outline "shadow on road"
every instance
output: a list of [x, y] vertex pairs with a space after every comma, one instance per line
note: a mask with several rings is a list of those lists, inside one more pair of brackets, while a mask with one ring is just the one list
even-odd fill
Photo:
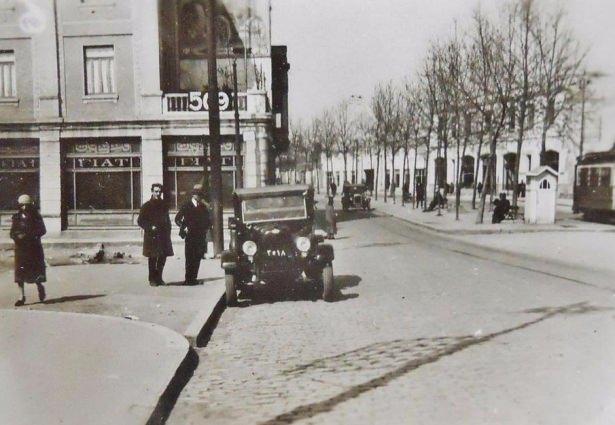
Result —
[[368, 219], [378, 217], [380, 216], [372, 209], [367, 211], [361, 210], [353, 210], [345, 211], [341, 210], [337, 211], [337, 223], [359, 220]]
[[[238, 307], [246, 307], [263, 304], [270, 304], [279, 302], [296, 301], [310, 301], [314, 302], [322, 300], [322, 283], [307, 281], [309, 282], [287, 283], [282, 283], [252, 286], [241, 291], [240, 290]], [[334, 277], [335, 287], [335, 291], [330, 302], [338, 302], [356, 298], [360, 295], [356, 293], [345, 294], [341, 292], [344, 289], [358, 286], [362, 279], [358, 276], [354, 275], [339, 275]]]
[[346, 379], [348, 374], [366, 369], [383, 371], [380, 375], [370, 380], [352, 386], [327, 399], [301, 405], [260, 424], [263, 425], [288, 424], [312, 418], [317, 415], [331, 411], [337, 406], [373, 390], [387, 385], [391, 382], [425, 365], [436, 362], [446, 357], [474, 346], [487, 343], [498, 337], [519, 331], [560, 315], [596, 313], [613, 309], [606, 307], [593, 306], [585, 302], [556, 307], [543, 307], [526, 311], [529, 313], [539, 313], [539, 317], [499, 331], [483, 335], [472, 335], [452, 336], [385, 341], [361, 347], [354, 350], [323, 358], [283, 371], [283, 375], [290, 380], [300, 375], [311, 374], [320, 378], [324, 375], [333, 380], [336, 374], [343, 374]]
[[58, 304], [68, 302], [78, 301], [96, 298], [103, 297], [107, 294], [94, 294], [92, 295], [81, 295], [67, 296], [49, 299], [43, 302], [33, 303], [34, 304]]
[[223, 279], [223, 275], [218, 277], [211, 277], [202, 279], [198, 279], [194, 285], [186, 285], [184, 281], [180, 281], [168, 282], [161, 286], [190, 286], [202, 285], [205, 283], [218, 280]]

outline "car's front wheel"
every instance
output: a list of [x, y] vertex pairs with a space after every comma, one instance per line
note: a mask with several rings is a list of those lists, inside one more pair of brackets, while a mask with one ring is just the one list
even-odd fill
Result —
[[322, 270], [323, 292], [323, 300], [327, 301], [331, 301], [333, 299], [334, 289], [334, 282], [333, 269], [331, 264], [327, 264]]
[[233, 306], [237, 304], [237, 282], [236, 275], [234, 271], [227, 271], [225, 274], [225, 287], [226, 291], [225, 296], [227, 306]]

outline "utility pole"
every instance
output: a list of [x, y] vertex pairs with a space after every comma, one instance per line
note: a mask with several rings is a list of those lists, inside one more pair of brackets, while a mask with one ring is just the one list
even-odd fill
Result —
[[[233, 61], [232, 65], [233, 73], [234, 105], [235, 135], [235, 141], [234, 145], [235, 153], [235, 172], [236, 188], [243, 188], [243, 162], [241, 152], [241, 148], [242, 142], [240, 134], [240, 129], [238, 97], [237, 61], [236, 54], [240, 53], [234, 49]], [[243, 48], [245, 54], [247, 54], [247, 49]]]
[[214, 249], [214, 255], [219, 255], [223, 249], [223, 230], [221, 162], [220, 127], [219, 98], [217, 76], [217, 67], [216, 0], [208, 0], [208, 17], [207, 40], [208, 62], [208, 106], [209, 128], [210, 160], [211, 167], [210, 178], [211, 185], [210, 185], [212, 217], [213, 227], [212, 234]]
[[582, 73], [582, 79], [580, 83], [581, 95], [582, 96], [581, 101], [581, 128], [579, 154], [579, 158], [582, 158], [583, 155], [585, 126], [585, 113], [586, 93], [586, 89], [589, 82], [586, 78], [585, 72]]

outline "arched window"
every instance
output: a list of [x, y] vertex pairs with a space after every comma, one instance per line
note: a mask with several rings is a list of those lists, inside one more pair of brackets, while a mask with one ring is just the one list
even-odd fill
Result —
[[550, 189], [550, 184], [547, 179], [543, 179], [540, 184], [539, 188], [542, 189]]

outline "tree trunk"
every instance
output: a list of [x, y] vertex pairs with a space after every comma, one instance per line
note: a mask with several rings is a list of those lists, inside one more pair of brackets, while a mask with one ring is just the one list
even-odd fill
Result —
[[513, 174], [513, 189], [512, 206], [516, 208], [518, 201], [518, 186], [519, 174], [521, 158], [521, 153], [525, 128], [525, 116], [526, 110], [525, 103], [523, 100], [521, 103], [519, 121], [519, 125], [517, 141], [516, 157], [516, 161]]
[[344, 171], [344, 182], [348, 181], [347, 170], [347, 153], [345, 150], [343, 153]]
[[459, 219], [460, 195], [460, 169], [461, 171], [460, 162], [460, 145], [459, 134], [459, 130], [457, 127], [457, 143], [456, 158], [455, 181], [456, 179], [455, 188], [455, 220], [458, 221]]
[[[387, 164], [386, 153], [387, 149], [385, 144], [383, 151], [383, 155], [384, 175], [385, 180], [384, 191], [384, 197], [383, 199], [386, 204], [387, 201], [387, 192], [388, 188], [386, 187], [387, 175]], [[390, 181], [391, 183], [390, 175], [389, 177], [389, 188], [390, 186]]]
[[380, 155], [380, 148], [378, 148], [376, 152], [376, 169], [375, 176], [374, 191], [375, 199], [378, 200], [378, 193], [379, 175]]
[[[328, 198], [330, 195], [330, 186], [329, 175], [330, 171], [329, 164], [329, 160], [328, 155], [325, 154], [326, 174], [325, 178], [326, 190], [326, 194]], [[331, 176], [331, 180], [332, 182], [332, 178]]]
[[[423, 192], [424, 192], [423, 197], [424, 201], [423, 206], [425, 210], [429, 204], [428, 201], [428, 194], [429, 192], [427, 191], [428, 179], [429, 174], [428, 173], [428, 167], [430, 156], [429, 141], [426, 147], [425, 173], [425, 178]], [[435, 177], [437, 176], [434, 176], [434, 185], [435, 183]]]
[[[461, 186], [462, 168], [461, 163], [458, 163], [457, 183], [456, 186], [456, 220], [459, 220], [459, 210], [460, 202]], [[465, 157], [466, 153], [467, 146], [469, 138], [469, 135], [465, 135], [462, 149], [461, 160]], [[460, 160], [458, 153], [458, 161]]]
[[543, 120], [543, 126], [541, 134], [541, 143], [540, 160], [540, 164], [541, 166], [546, 165], [546, 143], [547, 133], [549, 128], [549, 124], [547, 122], [548, 118], [546, 116]]
[[[484, 136], [482, 130], [482, 124], [481, 129], [479, 137], [479, 144], [477, 154], [475, 171], [473, 188], [472, 205], [472, 209], [476, 209], [476, 198], [478, 179], [478, 174], [481, 161], [481, 153], [483, 141]], [[482, 176], [483, 184], [484, 189], [484, 176]]]
[[403, 207], [405, 204], [403, 188], [404, 189], [406, 185], [406, 167], [408, 155], [408, 151], [407, 146], [404, 146], [404, 153], [402, 169], [402, 180], [401, 203]]
[[415, 152], [414, 156], [413, 167], [413, 174], [412, 172], [413, 178], [412, 183], [414, 196], [413, 209], [414, 209], [416, 205], [418, 205], [417, 195], [416, 168], [417, 164], [418, 148], [418, 142], [414, 147], [414, 152]]
[[[486, 189], [485, 184], [481, 193], [480, 203], [476, 220], [476, 224], [482, 224], [484, 220], [484, 214], [485, 204], [487, 193]], [[492, 140], [491, 145], [490, 154], [486, 170], [486, 174], [484, 179], [485, 183], [490, 182], [492, 171], [492, 165], [493, 159], [495, 155], [495, 144]]]
[[391, 174], [390, 185], [391, 195], [394, 205], [396, 202], [396, 196], [395, 191], [396, 193], [395, 187], [396, 189], [395, 172], [395, 153], [392, 147], [391, 150]]
[[315, 164], [316, 174], [316, 179], [317, 193], [320, 194], [320, 181], [319, 176], [320, 172], [320, 168], [318, 163]]

